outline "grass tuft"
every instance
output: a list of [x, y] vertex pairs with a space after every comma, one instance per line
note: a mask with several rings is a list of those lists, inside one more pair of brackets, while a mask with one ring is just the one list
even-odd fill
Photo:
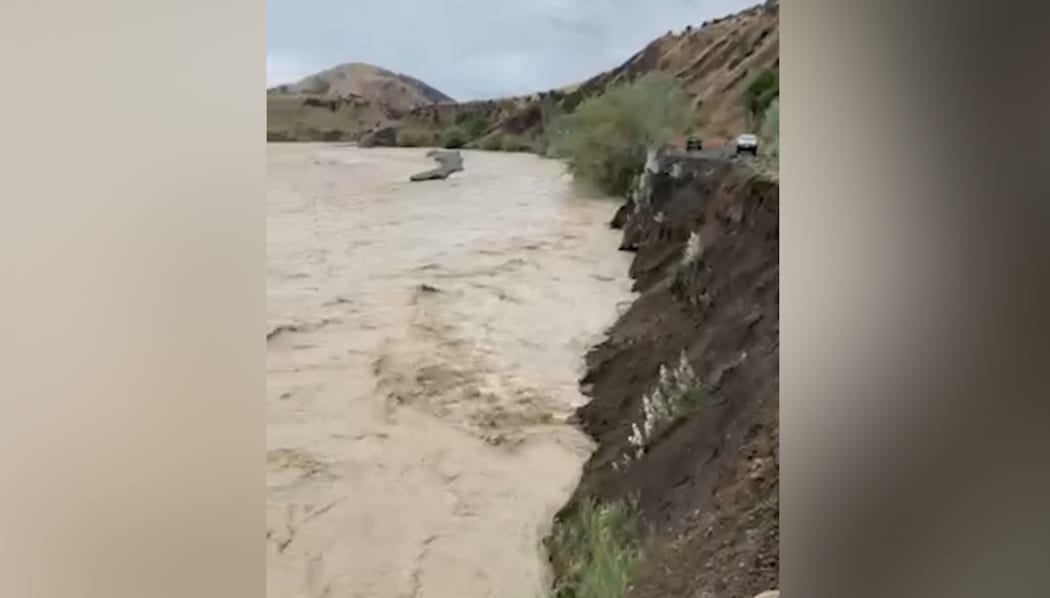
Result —
[[564, 517], [556, 522], [548, 544], [555, 579], [553, 598], [620, 598], [625, 595], [630, 583], [638, 557], [635, 539], [634, 521], [627, 508], [620, 503], [602, 504], [590, 499], [581, 502]]

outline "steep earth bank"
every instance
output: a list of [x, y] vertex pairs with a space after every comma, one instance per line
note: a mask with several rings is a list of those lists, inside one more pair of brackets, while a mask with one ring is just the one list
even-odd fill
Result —
[[617, 214], [612, 225], [623, 230], [622, 249], [635, 252], [630, 272], [640, 296], [610, 329], [607, 340], [589, 351], [582, 387], [592, 400], [575, 413], [579, 425], [597, 441], [597, 448], [585, 466], [579, 488], [557, 519], [562, 523], [585, 501], [628, 504], [636, 522], [641, 556], [628, 596], [647, 598], [746, 598], [779, 585], [778, 341], [778, 184], [756, 173], [745, 163], [703, 157], [653, 154], [633, 198]]

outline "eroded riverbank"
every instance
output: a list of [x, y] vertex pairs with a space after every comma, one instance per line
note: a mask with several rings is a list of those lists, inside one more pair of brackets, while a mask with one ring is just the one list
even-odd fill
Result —
[[577, 385], [583, 356], [630, 299], [627, 255], [616, 251], [620, 236], [606, 226], [618, 203], [574, 197], [559, 164], [523, 154], [464, 153], [466, 170], [443, 182], [409, 183], [407, 177], [429, 163], [424, 150], [363, 150], [319, 144], [269, 146], [268, 239], [268, 592], [270, 596], [449, 597], [534, 597], [544, 594], [545, 569], [539, 546], [555, 512], [571, 493], [591, 448], [587, 439], [563, 420], [583, 401]]

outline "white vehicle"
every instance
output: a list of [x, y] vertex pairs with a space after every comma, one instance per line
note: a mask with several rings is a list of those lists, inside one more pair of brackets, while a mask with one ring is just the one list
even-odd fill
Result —
[[758, 139], [756, 135], [752, 134], [743, 134], [738, 136], [735, 143], [736, 147], [736, 154], [749, 153], [753, 155], [757, 155]]

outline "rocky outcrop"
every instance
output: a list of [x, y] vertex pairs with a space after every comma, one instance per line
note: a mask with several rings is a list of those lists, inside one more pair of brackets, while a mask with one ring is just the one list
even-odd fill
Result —
[[627, 595], [639, 598], [692, 598], [696, 596], [752, 596], [779, 586], [778, 319], [778, 185], [751, 170], [747, 163], [671, 152], [653, 152], [635, 193], [613, 221], [624, 230], [624, 248], [635, 253], [630, 272], [640, 296], [609, 330], [607, 339], [587, 354], [587, 372], [580, 384], [591, 399], [573, 418], [597, 443], [597, 449], [585, 466], [580, 485], [559, 520], [586, 500], [633, 505], [641, 536], [642, 557]]
[[427, 156], [432, 158], [440, 165], [436, 168], [410, 176], [410, 181], [417, 182], [431, 180], [438, 180], [445, 179], [453, 173], [463, 170], [463, 161], [459, 151], [434, 150], [427, 152]]

